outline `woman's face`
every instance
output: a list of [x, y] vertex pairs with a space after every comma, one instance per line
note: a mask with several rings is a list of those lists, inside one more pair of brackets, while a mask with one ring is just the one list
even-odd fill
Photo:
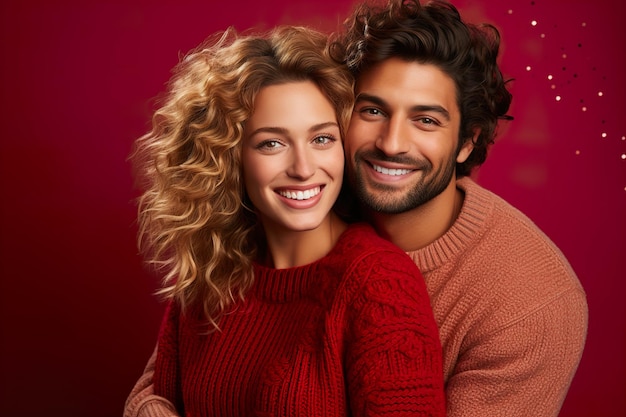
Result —
[[242, 155], [245, 187], [267, 233], [291, 231], [303, 231], [316, 229], [327, 219], [330, 211], [338, 196], [342, 184], [344, 164], [344, 156], [339, 127], [334, 108], [315, 84], [309, 81], [303, 81], [267, 86], [260, 90], [254, 102], [254, 111], [245, 128]]

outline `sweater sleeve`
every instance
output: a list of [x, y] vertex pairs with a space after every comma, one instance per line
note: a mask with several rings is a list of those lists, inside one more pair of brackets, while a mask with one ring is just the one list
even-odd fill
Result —
[[177, 341], [179, 310], [174, 303], [169, 303], [164, 314], [159, 334], [159, 339], [156, 347], [145, 368], [144, 372], [132, 390], [125, 404], [124, 417], [179, 417], [176, 407], [172, 401], [179, 401], [178, 395], [178, 345]]
[[445, 416], [441, 347], [438, 332], [423, 279], [414, 263], [402, 253], [388, 252], [383, 257], [371, 256], [360, 262], [353, 272], [361, 284], [348, 310], [348, 328], [346, 342], [346, 373], [349, 402], [354, 416]]
[[581, 290], [570, 289], [554, 299], [494, 332], [473, 340], [469, 346], [461, 352], [453, 372], [447, 382], [446, 388], [449, 417], [526, 417], [530, 416], [557, 417], [580, 360], [585, 342], [588, 317], [585, 295]]
[[156, 347], [148, 362], [143, 373], [135, 385], [126, 401], [123, 416], [126, 417], [179, 417], [173, 404], [165, 398], [154, 395], [153, 377], [157, 352]]

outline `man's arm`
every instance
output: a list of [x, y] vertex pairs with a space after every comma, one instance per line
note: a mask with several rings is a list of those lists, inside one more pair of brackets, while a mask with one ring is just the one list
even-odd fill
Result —
[[124, 409], [123, 417], [179, 417], [173, 404], [165, 398], [154, 395], [153, 377], [157, 352], [156, 346], [147, 364], [142, 375], [135, 385], [126, 401]]
[[452, 375], [447, 381], [446, 392], [449, 417], [530, 417], [557, 417], [580, 360], [585, 342], [588, 317], [586, 299], [582, 290], [573, 289], [543, 305], [485, 337], [469, 341], [460, 354]]

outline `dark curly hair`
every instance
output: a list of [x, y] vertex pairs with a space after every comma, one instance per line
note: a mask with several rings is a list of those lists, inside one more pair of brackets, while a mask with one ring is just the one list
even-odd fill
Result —
[[336, 36], [332, 44], [333, 57], [345, 63], [356, 77], [378, 63], [393, 57], [436, 66], [454, 80], [457, 92], [457, 102], [461, 115], [461, 121], [458, 151], [466, 141], [472, 139], [477, 128], [480, 132], [474, 143], [474, 148], [467, 160], [456, 167], [457, 177], [469, 175], [474, 167], [481, 165], [487, 157], [488, 148], [493, 144], [499, 119], [513, 120], [507, 113], [513, 96], [505, 87], [509, 80], [505, 81], [496, 61], [500, 44], [500, 34], [494, 26], [489, 24], [475, 25], [464, 22], [455, 6], [445, 1], [435, 0], [423, 5], [417, 0], [390, 0], [384, 7], [365, 3], [359, 5], [345, 22], [346, 30], [344, 34]]

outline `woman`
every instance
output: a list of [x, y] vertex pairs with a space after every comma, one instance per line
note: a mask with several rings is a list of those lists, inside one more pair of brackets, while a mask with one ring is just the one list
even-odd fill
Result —
[[177, 67], [164, 104], [154, 115], [152, 131], [138, 140], [134, 158], [146, 189], [139, 203], [140, 244], [151, 262], [165, 270], [163, 295], [170, 299], [159, 335], [157, 352], [127, 401], [125, 415], [254, 416], [317, 416], [422, 415], [445, 415], [439, 337], [422, 277], [412, 261], [399, 249], [377, 236], [367, 224], [348, 224], [332, 209], [342, 189], [344, 157], [341, 139], [352, 110], [352, 80], [345, 68], [332, 60], [326, 52], [326, 37], [307, 28], [281, 27], [264, 36], [239, 37], [232, 31], [189, 54]]

